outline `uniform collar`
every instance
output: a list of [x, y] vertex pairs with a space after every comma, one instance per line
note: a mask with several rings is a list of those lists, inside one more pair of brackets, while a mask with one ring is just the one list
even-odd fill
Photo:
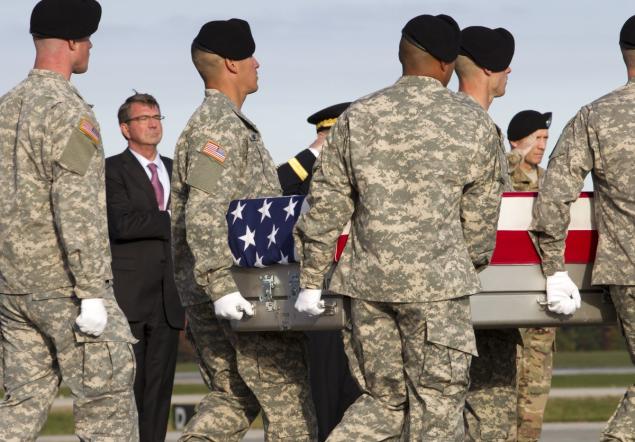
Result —
[[29, 73], [28, 77], [36, 77], [53, 80], [71, 89], [79, 98], [83, 100], [83, 98], [79, 92], [72, 83], [59, 73], [48, 70], [40, 69], [32, 69]]
[[242, 113], [240, 109], [223, 93], [216, 89], [205, 89], [205, 95], [206, 99], [218, 102], [221, 102], [218, 104], [229, 106], [237, 116], [241, 119], [255, 131], [259, 133], [259, 131], [254, 123]]
[[434, 78], [425, 76], [404, 75], [400, 77], [396, 84], [400, 85], [411, 86], [416, 86], [428, 88], [445, 88], [440, 81]]

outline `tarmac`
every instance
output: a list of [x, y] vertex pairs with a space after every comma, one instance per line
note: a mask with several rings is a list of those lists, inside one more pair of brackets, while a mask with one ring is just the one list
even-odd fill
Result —
[[[595, 442], [599, 440], [604, 423], [579, 423], [551, 423], [543, 425], [543, 433], [540, 442]], [[78, 442], [78, 438], [74, 436], [47, 436], [36, 439], [39, 442]], [[247, 442], [264, 442], [264, 432], [261, 430], [250, 430], [242, 441]], [[166, 442], [176, 442], [181, 433], [176, 432], [169, 432], [166, 438]]]

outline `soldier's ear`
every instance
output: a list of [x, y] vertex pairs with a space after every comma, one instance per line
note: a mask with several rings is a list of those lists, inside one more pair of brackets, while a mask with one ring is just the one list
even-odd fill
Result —
[[238, 70], [237, 62], [233, 60], [228, 59], [224, 59], [224, 62], [227, 69], [228, 70], [233, 74], [235, 74], [237, 73], [239, 69]]
[[517, 142], [519, 141], [509, 141], [510, 144], [512, 148], [513, 149], [517, 148], [519, 143]]

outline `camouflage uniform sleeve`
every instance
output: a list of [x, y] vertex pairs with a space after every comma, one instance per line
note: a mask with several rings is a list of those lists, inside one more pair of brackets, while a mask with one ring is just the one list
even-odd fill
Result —
[[461, 201], [461, 219], [464, 236], [471, 259], [477, 271], [483, 270], [488, 264], [495, 245], [496, 231], [502, 193], [504, 189], [504, 179], [503, 174], [506, 170], [500, 162], [501, 158], [499, 154], [499, 140], [495, 131], [490, 131], [477, 139], [488, 140], [480, 146], [478, 152], [482, 154], [479, 160], [471, 162], [473, 180], [465, 186]]
[[545, 177], [533, 209], [533, 221], [530, 229], [533, 237], [537, 242], [542, 261], [543, 272], [547, 277], [558, 271], [564, 271], [564, 244], [570, 219], [570, 206], [578, 197], [584, 183], [584, 179], [593, 167], [593, 146], [597, 144], [597, 138], [592, 127], [589, 126], [589, 108], [583, 108], [578, 113], [565, 127], [550, 157]]
[[62, 103], [54, 107], [46, 116], [47, 137], [45, 142], [50, 149], [51, 197], [56, 227], [69, 269], [73, 276], [75, 294], [79, 299], [107, 297], [108, 280], [112, 279], [110, 268], [110, 255], [105, 208], [104, 171], [104, 159], [100, 139], [85, 128], [96, 127], [94, 117]]
[[[188, 161], [185, 180], [189, 188], [187, 202], [185, 208], [185, 223], [187, 235], [187, 241], [195, 260], [194, 272], [197, 284], [203, 287], [207, 295], [213, 302], [230, 293], [238, 291], [230, 270], [234, 262], [228, 243], [228, 230], [225, 216], [234, 191], [241, 188], [244, 180], [245, 161], [242, 143], [235, 130], [218, 130], [214, 128], [206, 128], [203, 139], [201, 134], [191, 134], [193, 140], [179, 141], [188, 143]], [[225, 151], [225, 159], [222, 163], [202, 152], [208, 140], [219, 146]]]
[[519, 166], [522, 160], [522, 155], [515, 150], [512, 150], [512, 151], [506, 154], [506, 158], [508, 167], [508, 170], [510, 174], [514, 172]]
[[345, 225], [350, 219], [354, 210], [353, 185], [349, 178], [350, 163], [348, 159], [349, 153], [349, 141], [348, 120], [345, 114], [338, 118], [337, 123], [331, 130], [321, 154], [314, 166], [308, 197], [309, 211], [300, 218], [294, 230], [295, 244], [300, 251], [301, 267], [301, 287], [316, 289], [322, 288], [324, 276], [332, 264], [334, 251], [337, 240]]

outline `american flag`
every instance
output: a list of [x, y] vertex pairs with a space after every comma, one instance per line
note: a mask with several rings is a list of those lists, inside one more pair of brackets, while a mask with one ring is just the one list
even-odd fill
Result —
[[224, 163], [226, 156], [224, 149], [212, 141], [208, 141], [204, 147], [202, 152], [214, 159], [220, 163]]
[[228, 243], [236, 265], [242, 267], [264, 267], [274, 264], [287, 264], [296, 261], [292, 234], [294, 225], [303, 211], [304, 196], [291, 196], [287, 197], [274, 197], [253, 199], [235, 200], [230, 203], [226, 218], [228, 226]]

